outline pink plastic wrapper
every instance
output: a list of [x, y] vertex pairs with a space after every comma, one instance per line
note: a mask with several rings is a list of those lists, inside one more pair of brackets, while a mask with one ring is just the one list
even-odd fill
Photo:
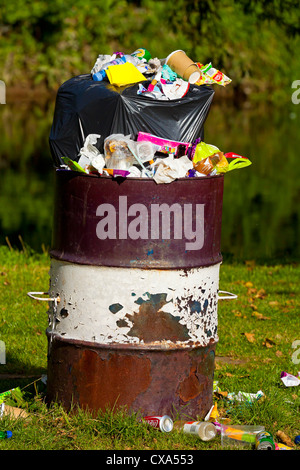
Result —
[[[185, 147], [185, 154], [190, 144], [191, 143], [175, 141], [163, 138], [144, 132], [139, 132], [138, 134], [137, 141], [146, 141], [150, 142], [156, 146], [158, 151], [166, 153], [175, 153], [177, 149], [178, 146], [181, 145]], [[174, 150], [175, 151], [170, 152], [173, 148]]]

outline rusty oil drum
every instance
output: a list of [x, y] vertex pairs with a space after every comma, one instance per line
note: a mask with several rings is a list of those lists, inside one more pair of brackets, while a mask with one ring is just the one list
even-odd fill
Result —
[[224, 176], [179, 179], [169, 184], [156, 184], [153, 180], [140, 178], [114, 179], [103, 176], [86, 175], [66, 170], [56, 170], [53, 236], [51, 258], [49, 293], [56, 301], [49, 304], [47, 402], [58, 401], [68, 410], [74, 405], [93, 411], [122, 407], [148, 415], [186, 416], [203, 418], [212, 405], [215, 350], [218, 339], [217, 323], [219, 270], [222, 259], [220, 249]]

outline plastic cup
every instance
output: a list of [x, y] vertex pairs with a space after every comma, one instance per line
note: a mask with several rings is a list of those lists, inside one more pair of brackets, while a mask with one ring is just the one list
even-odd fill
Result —
[[256, 438], [256, 434], [265, 430], [264, 426], [256, 425], [225, 425], [221, 424], [221, 445], [224, 447], [231, 447], [252, 448], [255, 446]]
[[200, 78], [201, 74], [199, 69], [195, 63], [188, 57], [184, 51], [180, 50], [176, 50], [169, 54], [165, 62], [174, 72], [185, 80], [193, 83], [197, 82]]

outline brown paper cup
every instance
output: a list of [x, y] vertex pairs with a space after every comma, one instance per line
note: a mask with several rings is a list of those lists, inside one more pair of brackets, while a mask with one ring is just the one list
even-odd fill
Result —
[[186, 69], [183, 75], [183, 79], [190, 82], [191, 83], [196, 83], [200, 78], [201, 74], [196, 64], [192, 64]]
[[196, 64], [187, 56], [185, 52], [181, 50], [177, 50], [172, 52], [166, 59], [166, 64], [181, 77], [185, 80], [189, 81], [191, 83], [195, 83], [200, 77], [200, 72]]

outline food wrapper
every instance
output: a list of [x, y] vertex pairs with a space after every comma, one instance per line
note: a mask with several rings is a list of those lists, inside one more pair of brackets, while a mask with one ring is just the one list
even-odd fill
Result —
[[11, 389], [0, 393], [0, 404], [4, 403], [6, 399], [10, 398], [15, 399], [16, 399], [22, 396], [22, 393], [20, 388], [18, 387], [16, 387]]
[[207, 175], [211, 175], [229, 172], [235, 169], [242, 168], [251, 165], [252, 162], [247, 158], [237, 154], [230, 152], [223, 154], [216, 146], [200, 141], [196, 146], [192, 160], [194, 165], [195, 170], [200, 173]]
[[200, 141], [196, 146], [195, 151], [193, 157], [193, 163], [195, 164], [201, 160], [211, 156], [216, 153], [220, 151], [216, 146]]
[[291, 374], [283, 371], [281, 374], [281, 379], [284, 384], [286, 387], [297, 386], [300, 384], [300, 376], [298, 377]]
[[254, 402], [259, 400], [264, 397], [264, 393], [260, 390], [259, 391], [255, 393], [251, 393], [240, 391], [237, 393], [231, 392], [233, 393], [228, 393], [227, 398], [230, 402], [245, 402], [251, 404]]
[[294, 449], [282, 443], [275, 443], [275, 450], [292, 450]]
[[126, 178], [129, 174], [130, 176], [130, 171], [124, 170], [115, 169], [111, 169], [105, 168], [103, 172], [111, 176], [116, 177], [121, 177]]
[[218, 84], [222, 86], [225, 86], [229, 84], [232, 80], [228, 77], [222, 72], [214, 68], [211, 63], [204, 65], [198, 62], [197, 65], [200, 70], [201, 74], [201, 75], [200, 79], [196, 82], [196, 85], [201, 85], [206, 84], [204, 85]]
[[[190, 142], [185, 142], [175, 141], [159, 137], [146, 132], [139, 132], [138, 134], [137, 141], [140, 142], [151, 142], [154, 146], [156, 151], [164, 153], [176, 153], [178, 147], [180, 146], [184, 146], [186, 152], [190, 144], [188, 143]], [[172, 149], [171, 151], [169, 150]]]
[[217, 173], [220, 172], [226, 172], [228, 168], [229, 165], [227, 160], [225, 156], [222, 152], [216, 152], [216, 153], [212, 155], [197, 162], [194, 166], [195, 170], [200, 173], [207, 175], [211, 174], [215, 169]]

